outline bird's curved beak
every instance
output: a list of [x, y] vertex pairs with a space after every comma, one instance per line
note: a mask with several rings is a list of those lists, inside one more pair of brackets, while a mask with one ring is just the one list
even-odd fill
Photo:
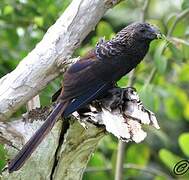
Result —
[[162, 39], [163, 35], [157, 27], [153, 26], [151, 26], [151, 31], [152, 33], [155, 37], [155, 39]]

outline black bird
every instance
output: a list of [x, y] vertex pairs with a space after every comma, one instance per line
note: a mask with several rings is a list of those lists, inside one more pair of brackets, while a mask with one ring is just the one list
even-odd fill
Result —
[[32, 153], [37, 147], [43, 139], [49, 132], [52, 128], [60, 116], [66, 117], [83, 106], [87, 104], [100, 96], [104, 95], [109, 89], [113, 87], [118, 80], [129, 72], [139, 64], [146, 54], [149, 48], [149, 45], [152, 40], [157, 39], [160, 34], [158, 30], [150, 24], [146, 23], [135, 23], [126, 27], [119, 32], [117, 34], [112, 40], [106, 41], [102, 41], [97, 44], [94, 50], [71, 66], [64, 75], [64, 80], [61, 92], [57, 100], [58, 102], [56, 106], [52, 112], [48, 117], [42, 126], [36, 132], [31, 138], [23, 147], [13, 160], [8, 163], [8, 169], [10, 173], [17, 170], [21, 168], [26, 160], [30, 157]]

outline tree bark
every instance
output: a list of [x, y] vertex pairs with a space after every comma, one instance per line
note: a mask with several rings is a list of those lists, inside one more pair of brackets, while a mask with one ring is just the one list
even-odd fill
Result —
[[[8, 171], [4, 171], [1, 180], [11, 180], [15, 179], [26, 180], [42, 180], [40, 179], [51, 180], [68, 180], [77, 180], [82, 179], [82, 175], [93, 152], [94, 152], [99, 141], [105, 134], [105, 130], [102, 128], [96, 128], [92, 123], [87, 123], [87, 130], [77, 121], [72, 116], [72, 119], [69, 119], [69, 125], [67, 121], [58, 121], [55, 126], [50, 133], [44, 140], [20, 170], [10, 174], [9, 175]], [[0, 129], [2, 135], [0, 136], [7, 140], [6, 141], [11, 143], [4, 142], [5, 144], [9, 144], [9, 146], [6, 145], [6, 149], [8, 150], [8, 157], [13, 158], [18, 152], [18, 150], [10, 146], [10, 144], [17, 147], [17, 148], [21, 148], [33, 134], [37, 128], [39, 128], [43, 122], [46, 118], [49, 111], [46, 109], [41, 111], [41, 109], [37, 109], [32, 111], [31, 111], [24, 121], [22, 119], [15, 121], [11, 123], [1, 123], [0, 127], [4, 127]]]

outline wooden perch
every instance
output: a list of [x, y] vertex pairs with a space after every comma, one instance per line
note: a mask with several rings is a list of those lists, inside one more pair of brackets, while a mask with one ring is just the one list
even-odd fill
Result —
[[[55, 126], [51, 132], [47, 137], [40, 145], [31, 157], [22, 168], [18, 171], [10, 174], [6, 171], [3, 173], [2, 180], [7, 179], [12, 180], [14, 179], [26, 180], [54, 179], [52, 180], [68, 179], [72, 179], [76, 180], [81, 178], [84, 171], [92, 153], [93, 153], [96, 148], [98, 142], [104, 135], [104, 129], [95, 127], [95, 126], [87, 122], [88, 130], [84, 129], [78, 122], [73, 119], [69, 119], [69, 126], [67, 121], [58, 121]], [[13, 158], [18, 151], [18, 150], [11, 146], [13, 145], [18, 147], [16, 148], [21, 148], [24, 143], [30, 138], [37, 128], [39, 128], [43, 122], [46, 118], [49, 111], [46, 107], [45, 109], [37, 109], [30, 112], [26, 119], [21, 119], [8, 124], [6, 123], [1, 123], [1, 126], [4, 126], [3, 133], [0, 130], [2, 136], [8, 140], [7, 142], [12, 142], [5, 146], [8, 151], [8, 157]]]

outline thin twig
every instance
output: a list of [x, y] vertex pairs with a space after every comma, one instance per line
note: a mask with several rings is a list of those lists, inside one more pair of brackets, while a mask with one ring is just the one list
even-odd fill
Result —
[[[170, 176], [163, 172], [154, 168], [150, 167], [144, 167], [136, 164], [126, 163], [128, 164], [124, 164], [123, 167], [124, 171], [126, 169], [132, 169], [145, 172], [146, 173], [150, 174], [154, 176], [162, 176], [168, 179], [173, 179]], [[112, 171], [113, 168], [110, 166], [108, 167], [89, 167], [84, 171], [87, 173], [103, 171]]]
[[141, 21], [144, 22], [145, 22], [147, 12], [150, 2], [150, 0], [146, 0], [145, 2], [144, 0], [144, 3], [141, 14]]
[[187, 46], [189, 46], [189, 41], [182, 39], [174, 37], [172, 37], [171, 36], [170, 41], [172, 41], [172, 43], [179, 44], [183, 44]]
[[156, 66], [155, 68], [154, 66], [153, 68], [150, 73], [150, 74], [145, 83], [144, 88], [146, 88], [154, 78], [156, 74], [157, 70]]

